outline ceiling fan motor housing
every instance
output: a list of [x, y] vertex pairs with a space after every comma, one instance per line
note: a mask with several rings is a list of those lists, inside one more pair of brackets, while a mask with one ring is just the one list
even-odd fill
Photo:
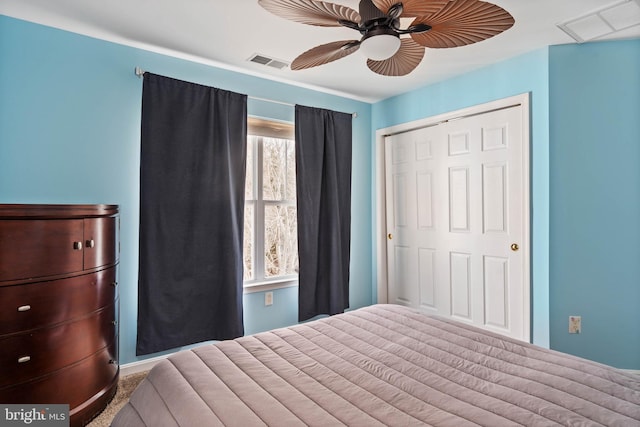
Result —
[[388, 26], [384, 25], [375, 25], [367, 30], [363, 37], [362, 36], [361, 42], [371, 37], [382, 35], [389, 35], [399, 37], [399, 33], [394, 30]]

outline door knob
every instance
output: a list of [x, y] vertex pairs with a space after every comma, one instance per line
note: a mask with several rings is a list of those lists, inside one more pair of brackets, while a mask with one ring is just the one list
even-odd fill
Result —
[[514, 252], [519, 250], [519, 245], [516, 243], [512, 243], [511, 246], [510, 245], [512, 251], [514, 251]]
[[387, 236], [389, 240], [392, 240], [393, 238], [393, 236], [390, 232]]

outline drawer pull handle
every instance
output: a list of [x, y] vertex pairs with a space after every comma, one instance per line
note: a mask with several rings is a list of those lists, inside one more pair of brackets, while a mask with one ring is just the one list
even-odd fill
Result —
[[82, 242], [78, 242], [80, 241], [76, 242], [73, 242], [73, 249], [76, 250], [82, 250]]
[[93, 239], [89, 239], [91, 240], [86, 240], [85, 245], [85, 247], [89, 248], [93, 248], [95, 247], [95, 243]]
[[117, 360], [111, 359], [109, 360], [109, 364], [117, 364]]
[[23, 312], [28, 311], [32, 308], [31, 307], [30, 305], [24, 305], [17, 308], [18, 313], [19, 312]]
[[18, 359], [18, 363], [25, 363], [30, 361], [30, 356], [23, 356]]
[[111, 284], [111, 286], [116, 287], [117, 287], [118, 283], [115, 281], [114, 280]]
[[116, 326], [118, 322], [116, 320], [112, 320], [114, 321], [111, 321], [112, 325]]

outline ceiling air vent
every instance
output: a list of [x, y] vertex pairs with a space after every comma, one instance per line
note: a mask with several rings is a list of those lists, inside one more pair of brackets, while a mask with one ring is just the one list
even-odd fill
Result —
[[634, 38], [640, 36], [640, 0], [622, 0], [588, 14], [570, 20], [559, 24], [558, 27], [564, 31], [578, 42], [581, 43], [594, 40], [601, 40], [613, 37], [620, 38]]
[[259, 54], [253, 54], [248, 60], [248, 61], [267, 66], [278, 69], [282, 69], [288, 67], [289, 63], [269, 57], [265, 55]]

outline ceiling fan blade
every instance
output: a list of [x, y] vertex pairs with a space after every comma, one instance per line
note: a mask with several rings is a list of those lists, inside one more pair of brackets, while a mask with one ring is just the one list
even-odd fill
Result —
[[450, 0], [376, 0], [372, 0], [376, 7], [383, 12], [387, 14], [392, 7], [398, 3], [402, 3], [403, 9], [402, 14], [398, 15], [401, 17], [416, 17], [436, 13], [448, 4]]
[[432, 27], [430, 31], [419, 33], [412, 33], [411, 38], [421, 45], [432, 48], [449, 48], [462, 46], [482, 41], [501, 33], [513, 26], [515, 20], [507, 11], [496, 5], [478, 0], [457, 0], [448, 3], [443, 9], [436, 13], [416, 18], [411, 25], [426, 24]]
[[412, 71], [419, 65], [423, 58], [425, 53], [425, 48], [414, 41], [410, 38], [401, 39], [401, 45], [397, 53], [389, 59], [378, 61], [368, 59], [367, 66], [376, 73], [386, 76], [403, 76], [408, 74]]
[[338, 21], [352, 22], [357, 24], [361, 21], [359, 13], [355, 10], [349, 7], [328, 2], [313, 0], [258, 0], [258, 3], [266, 10], [280, 17], [304, 24], [327, 27], [338, 27], [344, 25]]
[[329, 63], [349, 55], [358, 50], [360, 46], [360, 42], [357, 40], [348, 40], [344, 41], [339, 41], [317, 46], [303, 53], [296, 58], [294, 60], [291, 65], [291, 70], [298, 70], [310, 68]]

